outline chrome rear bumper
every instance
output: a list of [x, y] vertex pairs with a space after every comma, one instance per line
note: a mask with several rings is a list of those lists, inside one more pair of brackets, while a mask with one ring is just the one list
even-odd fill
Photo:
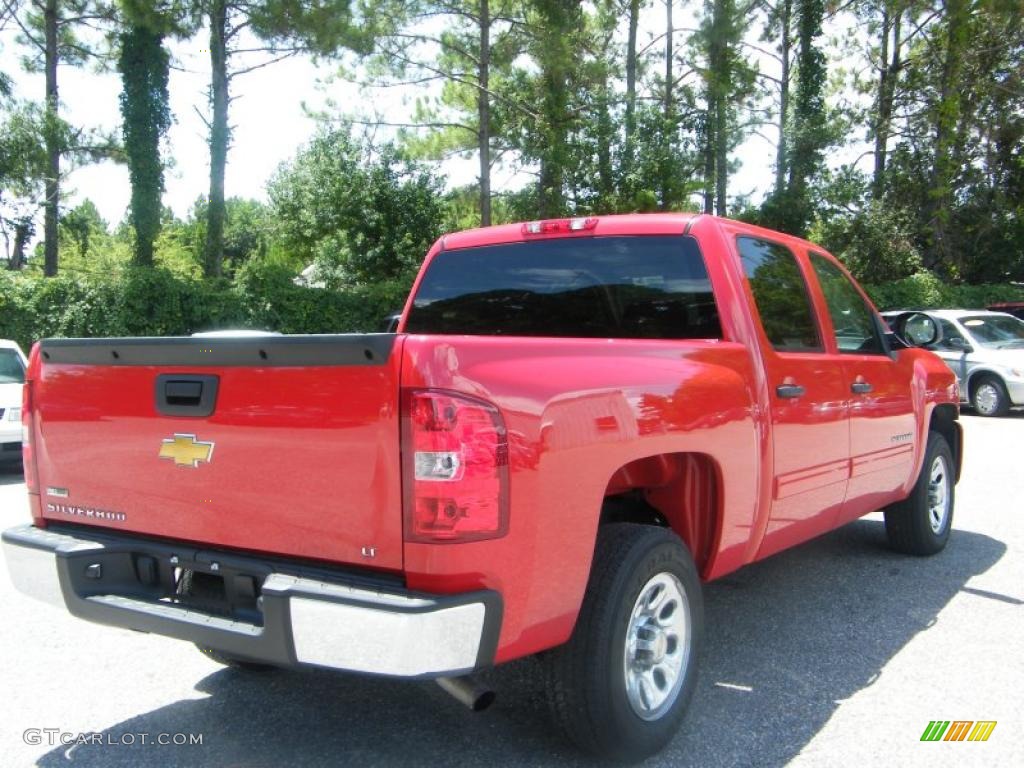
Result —
[[[395, 581], [376, 583], [374, 577], [222, 552], [198, 550], [193, 546], [67, 527], [41, 529], [27, 525], [3, 532], [4, 555], [15, 588], [27, 595], [66, 608], [72, 614], [86, 620], [188, 640], [248, 660], [284, 666], [305, 665], [408, 678], [460, 675], [492, 664], [501, 623], [502, 603], [497, 592], [485, 590], [457, 595], [429, 595], [406, 591]], [[213, 614], [176, 601], [173, 588], [176, 567], [188, 567], [206, 573], [223, 573], [223, 579], [252, 579], [254, 610], [245, 616]]]

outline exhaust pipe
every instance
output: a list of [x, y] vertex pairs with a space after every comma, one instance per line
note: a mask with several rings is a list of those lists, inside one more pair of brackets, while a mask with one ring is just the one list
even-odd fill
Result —
[[458, 677], [440, 677], [435, 679], [439, 686], [461, 703], [473, 711], [478, 712], [485, 710], [492, 704], [495, 698], [495, 693], [487, 686], [481, 683], [471, 676], [467, 675]]

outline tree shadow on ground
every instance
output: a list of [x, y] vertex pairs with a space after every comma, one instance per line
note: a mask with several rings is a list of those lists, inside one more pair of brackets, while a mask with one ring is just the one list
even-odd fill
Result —
[[[932, 558], [910, 558], [885, 550], [882, 523], [863, 519], [805, 545], [746, 568], [706, 587], [707, 639], [698, 687], [687, 719], [667, 751], [649, 761], [649, 765], [751, 765], [782, 765], [795, 756], [829, 720], [840, 702], [873, 683], [889, 660], [915, 635], [932, 627], [938, 614], [969, 579], [989, 569], [1007, 550], [1001, 542], [980, 534], [956, 530], [947, 550]], [[136, 766], [140, 765], [273, 766], [337, 765], [384, 766], [593, 765], [567, 746], [550, 727], [535, 660], [528, 659], [495, 669], [486, 676], [499, 694], [495, 706], [480, 715], [469, 712], [430, 682], [412, 683], [311, 671], [278, 671], [261, 674], [224, 669], [205, 677], [195, 686], [206, 698], [180, 701], [117, 723], [99, 734], [105, 740], [121, 741], [124, 734], [203, 733], [203, 746], [84, 746], [55, 748], [39, 760], [41, 766]]]

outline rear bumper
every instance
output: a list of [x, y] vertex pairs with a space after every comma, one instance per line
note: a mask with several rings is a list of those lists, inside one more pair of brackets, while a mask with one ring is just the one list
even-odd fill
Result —
[[[198, 549], [192, 546], [63, 526], [44, 529], [25, 525], [5, 531], [1, 539], [13, 585], [27, 595], [67, 608], [72, 615], [95, 622], [183, 639], [246, 659], [282, 666], [313, 665], [335, 669], [408, 678], [464, 674], [492, 664], [501, 623], [502, 603], [499, 593], [486, 590], [450, 596], [429, 595], [405, 591], [397, 581], [379, 581], [371, 577], [273, 560]], [[167, 589], [179, 564], [207, 573], [224, 573], [224, 579], [255, 579], [255, 608], [249, 616], [213, 615], [176, 602]]]

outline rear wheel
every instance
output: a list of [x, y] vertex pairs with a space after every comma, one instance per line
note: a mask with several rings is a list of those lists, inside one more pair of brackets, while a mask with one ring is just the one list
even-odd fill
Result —
[[950, 535], [955, 497], [955, 470], [951, 451], [944, 437], [932, 431], [928, 437], [926, 452], [919, 477], [907, 499], [889, 507], [884, 512], [887, 537], [892, 548], [907, 554], [920, 555], [932, 555], [944, 549]]
[[698, 576], [691, 557], [683, 542], [667, 528], [622, 523], [601, 526], [589, 583], [573, 635], [567, 644], [550, 652], [546, 657], [549, 700], [556, 720], [575, 743], [587, 751], [605, 758], [639, 760], [666, 747], [680, 725], [695, 686], [697, 661], [703, 634], [703, 607]]
[[982, 416], [1001, 416], [1006, 414], [1009, 409], [1009, 396], [1004, 384], [997, 377], [987, 376], [978, 381], [973, 387], [971, 395], [971, 403], [976, 413]]

